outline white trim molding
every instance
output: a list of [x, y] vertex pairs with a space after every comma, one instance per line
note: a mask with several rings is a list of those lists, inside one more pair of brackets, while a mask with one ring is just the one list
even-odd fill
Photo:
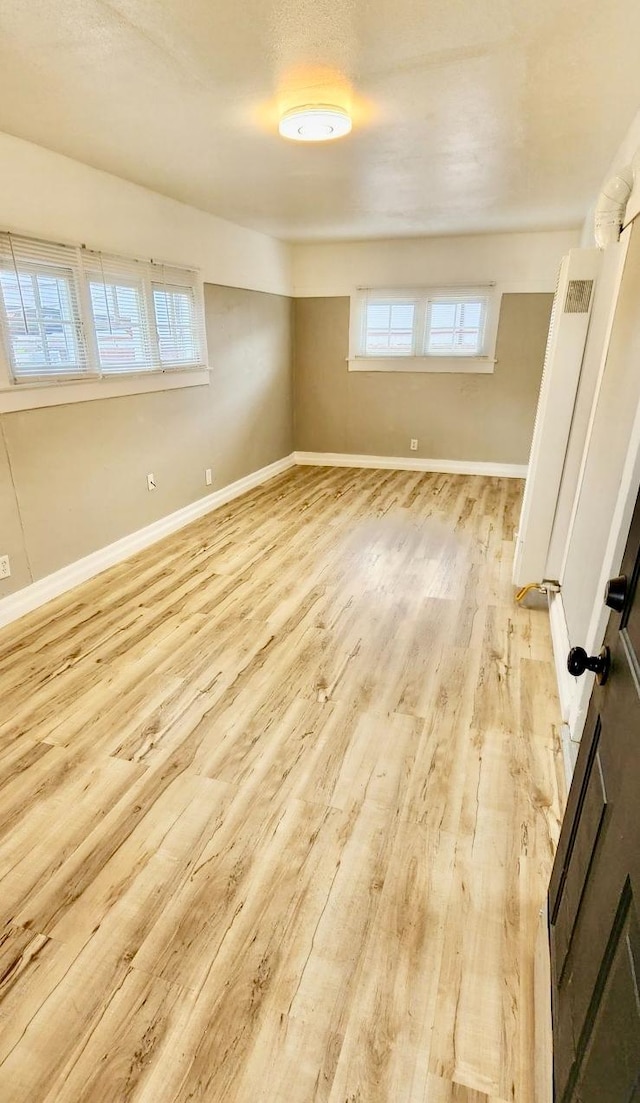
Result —
[[[571, 676], [567, 669], [567, 657], [571, 646], [561, 592], [549, 594], [549, 619], [559, 698], [563, 723], [569, 724], [572, 712], [577, 686], [576, 679]], [[591, 679], [591, 675], [587, 675], [587, 679]]]
[[348, 370], [352, 372], [431, 373], [468, 374], [493, 374], [497, 360], [486, 356], [454, 357], [419, 356], [394, 358], [356, 356], [347, 358]]
[[105, 378], [94, 380], [55, 381], [46, 385], [18, 384], [0, 386], [0, 413], [54, 406], [183, 388], [208, 385], [210, 381], [210, 368], [202, 368], [150, 372], [146, 374], [130, 375], [119, 378]]
[[294, 466], [294, 455], [288, 455], [144, 527], [80, 559], [0, 600], [0, 627], [8, 624], [52, 600], [181, 528]]
[[[594, 603], [584, 644], [589, 654], [596, 654], [602, 647], [610, 616], [610, 611], [602, 600], [608, 579], [619, 573], [630, 529], [637, 497], [640, 492], [640, 404], [637, 409], [631, 433], [629, 447], [621, 475], [618, 493], [596, 591]], [[593, 681], [593, 675], [586, 675], [577, 685], [569, 721], [573, 741], [579, 741], [582, 735], [589, 705]]]
[[561, 592], [549, 594], [549, 618], [556, 677], [562, 722], [561, 727], [561, 742], [567, 787], [570, 785], [577, 755], [578, 746], [582, 732], [582, 725], [576, 735], [575, 716], [576, 704], [582, 691], [586, 685], [589, 697], [593, 686], [593, 675], [587, 674], [580, 682], [569, 674], [567, 667], [567, 659], [570, 648], [570, 640]]
[[303, 452], [297, 451], [293, 454], [296, 465], [301, 465], [382, 469], [431, 472], [449, 474], [474, 475], [525, 479], [527, 474], [527, 465], [499, 463], [488, 461], [437, 459], [364, 455], [341, 453]]

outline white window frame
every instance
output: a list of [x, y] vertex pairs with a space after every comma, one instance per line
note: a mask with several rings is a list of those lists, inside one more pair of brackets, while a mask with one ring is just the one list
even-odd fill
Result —
[[[198, 300], [191, 283], [179, 282], [179, 278], [176, 274], [169, 282], [152, 279], [150, 287], [151, 300], [153, 305], [156, 323], [156, 330], [154, 334], [160, 362], [165, 366], [165, 370], [171, 370], [175, 362], [163, 356], [161, 345], [162, 339], [159, 330], [158, 318], [156, 312], [156, 292], [163, 293], [168, 296], [188, 292], [192, 293], [187, 297], [192, 299], [194, 317], [198, 311]], [[167, 303], [167, 318], [170, 322], [170, 311]]]
[[[495, 283], [481, 285], [379, 288], [358, 288], [351, 294], [348, 367], [350, 371], [461, 373], [492, 374], [495, 368], [495, 351], [501, 293]], [[439, 300], [462, 302], [478, 298], [486, 302], [484, 318], [484, 337], [481, 352], [445, 351], [429, 353], [427, 328], [432, 302]], [[415, 304], [413, 350], [411, 354], [372, 354], [366, 352], [366, 321], [367, 307], [371, 303], [411, 302]]]
[[[75, 330], [73, 339], [77, 356], [75, 365], [59, 374], [69, 380], [76, 380], [87, 375], [81, 364], [86, 361], [86, 349], [83, 332], [75, 323], [73, 315], [74, 306], [78, 309], [81, 297], [76, 274], [72, 268], [55, 267], [44, 264], [30, 264], [26, 263], [21, 266], [22, 272], [28, 274], [33, 281], [42, 276], [64, 281], [67, 285], [72, 309], [72, 318], [67, 322], [61, 322], [64, 326], [68, 325]], [[14, 381], [14, 372], [12, 366], [14, 354], [9, 332], [0, 321], [2, 341], [2, 355], [6, 362], [12, 383]], [[37, 384], [47, 383], [47, 376], [33, 373], [29, 380], [22, 381]], [[2, 317], [2, 311], [0, 307], [0, 320]]]
[[[146, 280], [143, 274], [137, 275], [103, 276], [97, 268], [87, 266], [85, 272], [87, 296], [89, 304], [89, 325], [92, 354], [101, 379], [107, 379], [148, 373], [161, 370], [158, 351], [155, 345], [155, 337], [153, 325], [149, 325], [145, 315], [149, 308], [149, 294]], [[93, 285], [104, 288], [107, 319], [111, 321], [111, 311], [109, 303], [108, 291], [115, 287], [130, 289], [135, 295], [140, 310], [139, 338], [142, 349], [146, 346], [149, 353], [156, 360], [157, 366], [151, 369], [147, 368], [143, 363], [135, 363], [131, 369], [123, 368], [119, 370], [105, 362], [101, 345], [102, 332], [97, 329], [92, 290]]]
[[[416, 344], [417, 336], [422, 327], [424, 316], [423, 304], [419, 295], [412, 291], [406, 293], [402, 292], [388, 292], [378, 293], [374, 291], [367, 291], [360, 305], [359, 355], [369, 358], [382, 359], [405, 359], [416, 356]], [[389, 307], [390, 313], [394, 306], [408, 306], [413, 308], [413, 327], [411, 343], [411, 354], [398, 350], [394, 352], [367, 352], [367, 337], [368, 333], [367, 320], [368, 307], [375, 306]], [[388, 329], [391, 331], [391, 316]]]
[[[196, 270], [174, 265], [98, 253], [81, 246], [65, 245], [59, 247], [69, 258], [69, 266], [58, 265], [71, 280], [80, 313], [80, 321], [77, 337], [86, 367], [76, 371], [61, 372], [59, 376], [35, 375], [21, 378], [14, 376], [12, 347], [3, 314], [0, 310], [0, 413], [5, 412], [196, 386], [208, 385], [210, 378], [204, 315], [204, 291], [202, 278]], [[137, 365], [130, 370], [112, 371], [100, 364], [89, 284], [104, 263], [106, 272], [114, 265], [123, 272], [123, 282], [139, 282], [144, 302], [146, 335], [149, 357], [144, 367]], [[182, 363], [161, 358], [153, 290], [164, 287], [169, 291], [184, 287], [190, 289], [194, 306], [194, 341], [198, 360]], [[52, 247], [52, 243], [3, 230], [2, 235], [10, 234], [13, 242], [24, 242], [37, 253], [38, 247]], [[48, 267], [45, 261], [22, 261], [23, 266], [45, 272]]]

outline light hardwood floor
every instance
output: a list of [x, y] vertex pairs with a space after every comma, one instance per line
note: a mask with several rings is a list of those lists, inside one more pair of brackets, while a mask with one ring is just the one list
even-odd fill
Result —
[[556, 696], [546, 615], [513, 605], [509, 568], [522, 484], [517, 481], [415, 473], [298, 468], [184, 530], [0, 633], [0, 1099], [5, 1103], [236, 1101], [240, 1103], [534, 1103], [534, 952], [563, 802]]

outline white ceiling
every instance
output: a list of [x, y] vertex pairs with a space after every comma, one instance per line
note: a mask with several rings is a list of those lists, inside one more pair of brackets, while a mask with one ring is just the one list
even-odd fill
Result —
[[[640, 104], [640, 4], [635, 0], [528, 0], [55, 0], [2, 0], [0, 7], [0, 128], [226, 218], [292, 241], [571, 227], [580, 224], [616, 149]], [[316, 146], [287, 143], [277, 135], [278, 110], [312, 98], [351, 101], [356, 121], [351, 137]]]

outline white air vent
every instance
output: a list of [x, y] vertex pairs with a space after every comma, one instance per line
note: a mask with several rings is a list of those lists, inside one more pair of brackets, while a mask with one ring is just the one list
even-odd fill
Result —
[[581, 280], [575, 279], [569, 281], [564, 308], [564, 313], [588, 313], [594, 281], [592, 280]]

